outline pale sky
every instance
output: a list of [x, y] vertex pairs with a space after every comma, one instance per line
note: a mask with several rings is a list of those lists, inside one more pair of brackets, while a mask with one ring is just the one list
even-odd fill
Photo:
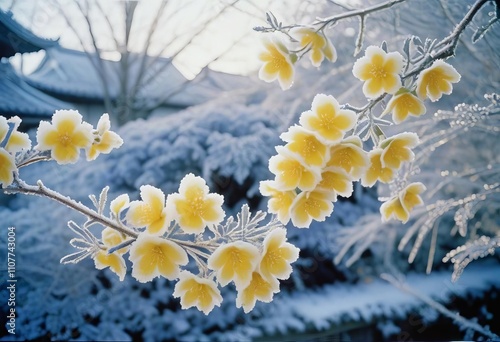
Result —
[[[265, 25], [265, 12], [270, 10], [287, 25], [296, 18], [303, 16], [319, 3], [325, 3], [320, 0], [301, 1], [267, 0], [242, 0], [208, 25], [203, 24], [223, 9], [227, 4], [231, 4], [235, 0], [170, 0], [152, 39], [150, 54], [156, 55], [165, 46], [169, 46], [162, 55], [171, 56], [192, 37], [192, 32], [206, 26], [198, 36], [173, 60], [176, 67], [187, 77], [192, 78], [204, 66], [222, 53], [223, 57], [210, 64], [211, 69], [238, 74], [247, 74], [255, 71], [259, 65], [257, 58], [262, 34], [254, 31], [253, 26]], [[60, 8], [71, 18], [71, 23], [84, 37], [88, 49], [93, 50], [84, 19], [80, 14], [74, 0], [15, 0], [13, 11], [16, 19], [38, 35], [50, 38], [59, 38], [61, 45], [68, 48], [81, 50], [82, 46], [72, 30], [68, 26], [55, 4], [59, 3]], [[161, 0], [140, 0], [136, 9], [129, 48], [133, 51], [141, 51], [152, 20], [158, 12]], [[117, 59], [120, 55], [110, 50], [115, 50], [115, 44], [111, 36], [108, 22], [94, 5], [90, 12], [98, 39], [99, 48], [110, 51], [106, 53], [106, 58]], [[121, 41], [124, 36], [124, 14], [120, 6], [122, 1], [112, 0], [100, 0], [99, 4], [108, 15], [116, 37]], [[0, 7], [4, 10], [10, 7], [13, 0], [0, 0]], [[174, 43], [166, 44], [174, 35], [178, 37]]]

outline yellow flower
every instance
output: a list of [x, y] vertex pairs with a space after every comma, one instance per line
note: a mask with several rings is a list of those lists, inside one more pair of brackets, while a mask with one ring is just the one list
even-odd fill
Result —
[[287, 191], [282, 191], [278, 186], [275, 181], [266, 180], [268, 181], [261, 181], [259, 189], [261, 194], [264, 196], [270, 197], [268, 204], [268, 212], [270, 213], [277, 214], [278, 219], [281, 223], [286, 224], [290, 221], [290, 209], [293, 202], [297, 195], [295, 190]]
[[[115, 247], [126, 241], [127, 237], [123, 234], [119, 232], [114, 229], [107, 227], [102, 231], [102, 235], [101, 239], [104, 245], [109, 248]], [[115, 251], [114, 253], [123, 254], [124, 254], [129, 251], [129, 246], [127, 246]]]
[[[15, 116], [7, 120], [4, 116], [0, 116], [0, 146], [4, 147], [6, 151], [13, 153], [19, 152], [23, 149], [30, 149], [31, 145], [31, 141], [26, 133], [18, 132], [17, 130], [22, 120], [19, 117]], [[9, 130], [9, 122], [13, 127], [8, 142], [4, 142], [8, 134]]]
[[266, 51], [260, 52], [259, 59], [264, 62], [259, 71], [259, 78], [266, 82], [272, 82], [277, 79], [283, 91], [286, 90], [292, 86], [294, 79], [294, 71], [292, 57], [284, 44], [275, 39], [271, 40], [267, 39], [263, 43]]
[[170, 280], [176, 279], [179, 275], [179, 266], [185, 266], [188, 262], [188, 257], [184, 249], [175, 243], [154, 235], [144, 234], [140, 234], [136, 241], [132, 245], [130, 249], [129, 259], [132, 263], [132, 276], [140, 282], [147, 282], [156, 277], [162, 276]]
[[381, 166], [384, 168], [388, 168], [399, 169], [402, 162], [409, 162], [413, 161], [415, 155], [411, 149], [416, 146], [419, 142], [417, 134], [410, 132], [404, 132], [388, 138], [380, 142], [379, 146], [383, 149], [381, 156]]
[[109, 115], [106, 113], [101, 116], [97, 125], [96, 136], [92, 145], [87, 151], [87, 161], [95, 160], [100, 153], [106, 154], [110, 153], [113, 148], [118, 148], [124, 143], [120, 136], [116, 133], [110, 130], [111, 123], [110, 125]]
[[302, 159], [300, 155], [296, 155], [281, 146], [276, 147], [278, 155], [271, 157], [269, 161], [269, 170], [276, 175], [276, 185], [282, 190], [293, 190], [298, 187], [303, 191], [312, 190], [320, 180], [320, 172], [318, 167], [311, 167], [304, 165], [304, 163], [300, 161]]
[[124, 280], [126, 273], [126, 265], [123, 257], [119, 254], [114, 253], [108, 254], [107, 250], [99, 249], [95, 254], [93, 258], [94, 259], [95, 267], [100, 270], [104, 269], [108, 267], [110, 268], [110, 270], [119, 276], [120, 281]]
[[140, 194], [142, 201], [134, 201], [130, 202], [129, 209], [126, 216], [126, 221], [135, 227], [146, 227], [146, 231], [151, 234], [160, 235], [164, 233], [171, 220], [167, 220], [167, 215], [165, 207], [165, 194], [159, 189], [150, 185], [145, 185], [140, 187]]
[[388, 167], [383, 167], [381, 161], [381, 157], [383, 150], [379, 148], [376, 148], [368, 153], [368, 157], [370, 160], [370, 166], [363, 175], [361, 179], [361, 184], [365, 187], [371, 187], [375, 184], [377, 180], [381, 181], [383, 183], [388, 183], [393, 180], [395, 175], [394, 170]]
[[95, 267], [100, 270], [109, 267], [111, 271], [118, 275], [121, 281], [123, 281], [126, 273], [127, 268], [122, 255], [128, 251], [129, 247], [125, 247], [112, 253], [108, 253], [109, 249], [118, 245], [125, 241], [126, 237], [112, 228], [106, 227], [102, 232], [101, 240], [105, 247], [103, 249], [99, 249], [93, 256]]
[[351, 177], [346, 173], [344, 169], [336, 167], [327, 167], [323, 169], [321, 182], [318, 184], [317, 189], [335, 193], [343, 197], [350, 197], [353, 191], [353, 186]]
[[267, 282], [273, 285], [277, 283], [277, 279], [288, 279], [292, 271], [291, 263], [295, 262], [298, 258], [300, 250], [290, 243], [286, 242], [286, 230], [283, 228], [276, 228], [268, 233], [263, 242], [262, 258], [260, 262], [258, 271]]
[[399, 75], [403, 68], [403, 58], [401, 54], [397, 52], [386, 53], [382, 48], [375, 46], [369, 46], [366, 50], [365, 56], [357, 60], [353, 67], [353, 73], [355, 77], [365, 82], [363, 86], [363, 92], [366, 97], [373, 99], [378, 97], [384, 93], [394, 94], [400, 89], [402, 84]]
[[410, 115], [418, 117], [426, 113], [426, 109], [422, 101], [411, 93], [407, 91], [399, 94], [394, 95], [388, 103], [386, 108], [382, 114], [382, 116], [392, 111], [392, 118], [394, 123], [398, 124], [404, 121]]
[[303, 192], [298, 195], [293, 202], [290, 210], [292, 223], [295, 227], [302, 228], [308, 228], [310, 225], [313, 219], [320, 222], [324, 221], [333, 211], [333, 202], [336, 198], [336, 193], [322, 191], [318, 189], [310, 192]]
[[323, 167], [328, 157], [328, 147], [320, 141], [315, 135], [314, 133], [307, 130], [300, 126], [295, 125], [289, 128], [287, 132], [281, 134], [280, 138], [284, 141], [288, 143], [285, 147], [289, 149], [289, 150], [298, 154], [302, 157], [307, 165]]
[[220, 306], [223, 299], [215, 282], [209, 279], [199, 277], [187, 271], [180, 272], [179, 282], [175, 285], [173, 295], [176, 299], [180, 297], [181, 308], [186, 309], [195, 306], [206, 315], [212, 311], [215, 306]]
[[357, 136], [352, 136], [343, 140], [340, 144], [332, 146], [330, 150], [330, 158], [326, 165], [328, 166], [339, 167], [345, 170], [352, 178], [352, 180], [358, 180], [364, 172], [368, 166], [369, 161], [365, 151], [364, 152], [361, 139]]
[[209, 189], [203, 178], [195, 176], [190, 173], [181, 180], [179, 189], [179, 193], [170, 194], [167, 199], [167, 211], [178, 223], [184, 232], [197, 234], [203, 232], [208, 225], [215, 225], [221, 222], [224, 218], [225, 214], [222, 208], [224, 197], [218, 194], [209, 194]]
[[252, 273], [258, 264], [260, 256], [258, 248], [248, 242], [236, 241], [231, 243], [220, 245], [207, 260], [207, 264], [209, 268], [217, 272], [217, 279], [221, 286], [226, 286], [230, 281], [234, 281], [237, 289], [242, 289], [248, 286], [252, 277]]
[[433, 103], [442, 97], [442, 94], [451, 94], [452, 90], [452, 83], [456, 83], [459, 82], [461, 77], [454, 67], [442, 60], [436, 60], [431, 66], [420, 73], [417, 79], [417, 93], [420, 98], [424, 100], [427, 96]]
[[127, 209], [129, 207], [130, 203], [129, 197], [127, 194], [123, 194], [118, 196], [118, 197], [111, 201], [110, 206], [110, 210], [114, 215], [114, 216], [118, 218], [123, 210]]
[[51, 157], [59, 164], [76, 163], [79, 157], [79, 149], [83, 148], [86, 149], [90, 147], [93, 141], [92, 130], [92, 126], [86, 122], [82, 122], [82, 117], [76, 110], [60, 110], [55, 112], [52, 118], [52, 123], [41, 121], [36, 134], [38, 145], [34, 147], [40, 151], [51, 150]]
[[335, 62], [337, 58], [337, 54], [335, 48], [330, 41], [324, 34], [323, 32], [319, 32], [313, 28], [303, 27], [299, 27], [291, 30], [290, 32], [291, 36], [298, 40], [301, 49], [307, 47], [311, 49], [310, 60], [314, 67], [319, 67], [325, 57], [332, 62]]
[[247, 313], [251, 311], [255, 306], [257, 300], [268, 303], [272, 301], [273, 294], [279, 292], [279, 282], [276, 280], [270, 282], [266, 280], [257, 272], [253, 272], [251, 281], [249, 285], [245, 288], [243, 290], [239, 290], [236, 300], [236, 307], [243, 307], [244, 312]]
[[418, 182], [416, 183], [411, 183], [396, 196], [381, 205], [380, 210], [383, 220], [386, 221], [392, 218], [397, 219], [405, 223], [409, 220], [409, 215], [411, 211], [415, 206], [423, 204], [422, 198], [420, 196], [421, 193], [427, 189], [422, 183]]
[[12, 184], [14, 178], [13, 174], [17, 169], [14, 156], [13, 156], [4, 149], [0, 147], [0, 182], [2, 185], [2, 189]]
[[357, 119], [356, 115], [353, 111], [347, 110], [341, 110], [338, 102], [333, 96], [329, 96], [322, 94], [317, 94], [313, 100], [311, 110], [302, 113], [300, 119], [300, 124], [305, 128], [316, 133], [327, 143], [337, 143], [344, 137], [345, 133], [353, 128]]

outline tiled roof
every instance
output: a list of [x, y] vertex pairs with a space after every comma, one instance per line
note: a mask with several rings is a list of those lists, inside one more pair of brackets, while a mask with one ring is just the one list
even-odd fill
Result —
[[11, 116], [18, 115], [24, 118], [29, 117], [42, 119], [50, 117], [56, 109], [68, 109], [72, 107], [71, 105], [53, 98], [29, 85], [20, 78], [9, 63], [0, 63], [0, 115]]
[[[244, 88], [246, 79], [242, 77], [205, 70], [198, 80], [189, 81], [180, 73], [168, 58], [147, 56], [146, 61], [147, 66], [143, 83], [139, 88], [137, 99], [143, 101], [145, 106], [164, 99], [163, 104], [172, 106], [185, 107], [202, 103], [214, 98], [224, 91]], [[33, 86], [54, 96], [70, 101], [103, 101], [104, 95], [102, 81], [93, 64], [97, 62], [97, 56], [92, 54], [88, 55], [80, 51], [70, 50], [57, 46], [46, 50], [46, 56], [35, 71], [26, 77], [26, 81]], [[125, 74], [119, 69], [122, 67], [119, 61], [102, 60], [109, 91], [111, 98], [116, 99], [120, 93], [120, 77]], [[139, 74], [141, 61], [144, 55], [138, 54], [129, 54], [128, 88], [132, 89]], [[223, 82], [218, 81], [219, 77]]]
[[9, 57], [19, 53], [35, 52], [44, 49], [58, 45], [57, 41], [40, 38], [14, 20], [11, 12], [4, 12], [0, 10], [0, 57]]

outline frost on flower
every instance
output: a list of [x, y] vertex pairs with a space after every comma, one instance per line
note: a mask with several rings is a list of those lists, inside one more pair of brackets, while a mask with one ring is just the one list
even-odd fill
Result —
[[120, 146], [124, 143], [120, 136], [116, 133], [110, 130], [111, 124], [110, 125], [109, 115], [106, 113], [101, 116], [97, 125], [97, 130], [95, 133], [94, 141], [90, 148], [87, 151], [87, 160], [91, 161], [96, 159], [100, 153], [106, 154], [110, 153], [112, 149], [121, 147]]
[[266, 281], [274, 286], [277, 284], [277, 279], [288, 279], [292, 271], [291, 263], [295, 262], [298, 258], [300, 250], [286, 240], [286, 230], [282, 228], [276, 228], [269, 233], [264, 239], [263, 244], [262, 258], [259, 265], [259, 272]]
[[274, 294], [279, 292], [279, 281], [272, 281], [270, 282], [266, 280], [257, 272], [253, 272], [251, 281], [247, 287], [239, 291], [236, 300], [236, 307], [243, 307], [244, 312], [247, 313], [251, 311], [255, 306], [257, 300], [267, 303], [271, 302]]
[[114, 215], [114, 216], [118, 218], [122, 211], [128, 208], [130, 203], [130, 200], [128, 195], [127, 194], [123, 194], [118, 196], [118, 197], [111, 201], [110, 206], [110, 210]]
[[336, 49], [330, 41], [324, 34], [323, 32], [318, 32], [315, 28], [302, 27], [293, 28], [290, 32], [291, 36], [298, 40], [301, 49], [305, 48], [307, 47], [311, 49], [310, 60], [314, 67], [319, 67], [324, 59], [325, 58], [332, 62], [336, 62], [337, 56]]
[[333, 96], [321, 94], [317, 94], [313, 100], [311, 110], [302, 113], [300, 120], [300, 124], [305, 128], [316, 133], [327, 143], [335, 143], [340, 141], [344, 137], [345, 133], [353, 128], [357, 119], [356, 115], [353, 111], [340, 109], [340, 105]]
[[317, 186], [317, 189], [332, 192], [339, 195], [343, 197], [350, 197], [353, 191], [353, 186], [351, 177], [346, 173], [344, 169], [336, 167], [327, 167], [323, 169], [320, 182]]
[[281, 134], [280, 138], [284, 141], [288, 143], [285, 147], [291, 151], [299, 154], [308, 165], [322, 167], [325, 163], [328, 157], [328, 149], [326, 145], [322, 143], [314, 133], [305, 129], [302, 127], [296, 125], [289, 128], [287, 132]]
[[209, 268], [217, 272], [217, 279], [221, 286], [227, 285], [230, 281], [234, 281], [237, 289], [242, 289], [248, 286], [252, 278], [252, 273], [259, 261], [260, 255], [257, 247], [247, 242], [240, 241], [236, 241], [231, 243], [220, 245], [208, 259], [207, 264]]
[[376, 148], [368, 153], [369, 163], [369, 167], [363, 175], [361, 179], [361, 184], [365, 187], [372, 187], [377, 181], [381, 181], [383, 183], [387, 183], [391, 182], [394, 178], [395, 174], [393, 169], [389, 167], [383, 167], [381, 161], [381, 157], [383, 150], [379, 148]]
[[[126, 216], [126, 221], [135, 227], [146, 227], [147, 232], [152, 234], [159, 235], [163, 234], [171, 220], [167, 220], [167, 215], [165, 207], [165, 194], [159, 189], [150, 185], [145, 185], [140, 187], [140, 194], [142, 201], [134, 201], [130, 202], [129, 209]], [[119, 203], [114, 203], [117, 207]], [[126, 202], [126, 198], [122, 199]]]
[[108, 254], [107, 250], [103, 250], [99, 249], [96, 253], [93, 258], [94, 258], [95, 267], [100, 270], [104, 269], [108, 267], [110, 268], [110, 270], [119, 276], [120, 281], [124, 280], [126, 273], [126, 265], [124, 260], [122, 256], [118, 254], [114, 253]]
[[[102, 231], [102, 236], [101, 240], [105, 246], [111, 248], [117, 246], [126, 241], [126, 236], [120, 232], [108, 227]], [[129, 246], [127, 246], [115, 251], [114, 253], [123, 254], [129, 251]]]
[[90, 147], [93, 141], [92, 130], [92, 126], [86, 122], [82, 122], [82, 117], [76, 110], [60, 110], [55, 112], [52, 118], [52, 123], [45, 121], [41, 121], [36, 134], [38, 145], [34, 148], [41, 151], [50, 150], [52, 158], [59, 164], [76, 163], [79, 157], [79, 150], [82, 148], [86, 149]]
[[419, 144], [419, 139], [416, 133], [408, 132], [404, 132], [388, 138], [380, 142], [379, 146], [383, 149], [381, 156], [381, 164], [383, 168], [388, 168], [399, 169], [403, 162], [411, 162], [414, 158], [414, 154], [411, 149]]
[[363, 92], [366, 97], [372, 99], [376, 98], [385, 93], [394, 94], [400, 89], [402, 84], [399, 75], [403, 68], [403, 58], [401, 54], [397, 52], [386, 53], [382, 48], [375, 46], [370, 46], [366, 49], [365, 56], [357, 60], [353, 67], [353, 75], [360, 80], [365, 82], [363, 86]]
[[127, 270], [125, 262], [122, 255], [128, 251], [128, 247], [123, 248], [113, 253], [108, 253], [108, 249], [116, 246], [125, 241], [125, 236], [119, 232], [115, 231], [115, 230], [108, 227], [102, 231], [102, 236], [101, 240], [105, 247], [97, 251], [93, 257], [96, 268], [100, 270], [109, 267], [111, 271], [118, 275], [121, 281], [123, 281]]
[[416, 206], [423, 204], [422, 197], [421, 199], [420, 194], [426, 190], [425, 186], [422, 183], [418, 182], [416, 183], [411, 183], [396, 196], [381, 205], [380, 210], [382, 217], [384, 221], [390, 220], [392, 218], [399, 220], [403, 223], [406, 223], [409, 219], [410, 213], [412, 209]]
[[459, 82], [461, 77], [454, 67], [442, 60], [436, 60], [431, 66], [420, 73], [417, 79], [417, 93], [420, 98], [424, 100], [427, 96], [433, 103], [442, 97], [442, 94], [451, 94], [452, 90], [452, 83], [456, 83]]
[[[0, 116], [0, 143], [4, 147], [6, 151], [13, 153], [19, 152], [23, 149], [30, 149], [31, 145], [31, 141], [27, 133], [18, 132], [18, 128], [22, 120], [19, 117], [15, 116], [7, 120], [4, 116]], [[13, 127], [8, 141], [3, 141], [6, 139], [9, 132], [9, 124]]]
[[404, 121], [410, 115], [418, 117], [426, 113], [426, 109], [421, 99], [420, 99], [411, 93], [407, 91], [399, 94], [394, 95], [388, 103], [386, 108], [382, 114], [392, 113], [392, 118], [394, 123], [398, 124]]
[[259, 71], [259, 78], [266, 82], [272, 82], [277, 79], [283, 91], [286, 90], [292, 86], [294, 79], [294, 71], [292, 58], [288, 50], [283, 43], [275, 39], [265, 39], [263, 43], [266, 50], [260, 53], [259, 58], [264, 63]]
[[179, 280], [174, 289], [173, 295], [176, 299], [180, 297], [181, 308], [186, 309], [195, 306], [206, 315], [212, 311], [215, 306], [220, 306], [223, 299], [215, 282], [209, 279], [199, 277], [187, 271], [182, 271], [179, 276]]
[[259, 190], [262, 195], [267, 197], [271, 197], [268, 203], [268, 212], [277, 215], [279, 221], [283, 224], [287, 224], [290, 219], [290, 209], [293, 202], [297, 195], [295, 190], [285, 191], [281, 190], [275, 181], [267, 180], [262, 182], [261, 180]]
[[3, 189], [13, 183], [14, 178], [13, 174], [17, 169], [15, 162], [14, 156], [13, 156], [4, 149], [0, 147], [0, 184], [2, 184]]
[[368, 157], [362, 147], [362, 140], [357, 136], [352, 136], [343, 140], [340, 144], [332, 146], [330, 150], [330, 158], [326, 165], [328, 166], [339, 167], [343, 169], [351, 176], [353, 180], [358, 180], [364, 172], [368, 166]]
[[207, 225], [215, 225], [221, 222], [225, 215], [222, 206], [224, 199], [222, 195], [211, 193], [203, 178], [188, 174], [180, 181], [179, 193], [169, 195], [167, 199], [167, 210], [169, 215], [174, 218], [185, 233], [202, 233]]
[[333, 202], [336, 198], [336, 194], [331, 192], [323, 191], [318, 189], [313, 191], [300, 193], [295, 199], [290, 210], [290, 216], [293, 225], [298, 228], [308, 228], [310, 225], [313, 219], [319, 222], [323, 221], [333, 213]]
[[278, 155], [271, 157], [269, 161], [269, 170], [277, 176], [275, 180], [278, 186], [282, 190], [293, 190], [297, 187], [303, 191], [312, 190], [320, 180], [320, 172], [318, 167], [310, 167], [301, 162], [302, 157], [299, 155], [295, 155], [290, 151], [280, 146], [276, 147]]
[[180, 246], [173, 242], [164, 239], [160, 237], [142, 233], [137, 239], [130, 248], [129, 259], [132, 263], [132, 276], [140, 282], [147, 282], [156, 277], [162, 276], [170, 280], [174, 280], [179, 276], [180, 266], [185, 266], [188, 262], [188, 257], [185, 251]]

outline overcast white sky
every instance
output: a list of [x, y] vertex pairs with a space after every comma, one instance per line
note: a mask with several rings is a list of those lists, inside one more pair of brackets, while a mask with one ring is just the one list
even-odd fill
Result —
[[[271, 10], [279, 18], [287, 22], [304, 15], [319, 3], [325, 3], [321, 0], [302, 1], [298, 0], [287, 1], [279, 0], [240, 0], [236, 5], [206, 27], [200, 35], [174, 61], [175, 66], [188, 77], [193, 77], [205, 65], [222, 53], [231, 50], [209, 66], [213, 69], [238, 74], [247, 74], [256, 70], [259, 64], [257, 57], [261, 34], [252, 30], [254, 26], [265, 25], [265, 12]], [[64, 47], [82, 50], [81, 44], [69, 27], [54, 3], [59, 3], [60, 8], [71, 18], [72, 24], [87, 36], [86, 24], [75, 5], [74, 0], [14, 0], [15, 4], [12, 9], [17, 20], [40, 36], [51, 38], [60, 38], [60, 42]], [[156, 54], [174, 34], [179, 36], [176, 43], [170, 44], [164, 56], [169, 56], [191, 37], [190, 32], [198, 29], [200, 24], [212, 17], [233, 0], [170, 0], [165, 14], [160, 22], [160, 28], [154, 37], [151, 52]], [[151, 21], [158, 11], [160, 0], [140, 0], [136, 10], [132, 37], [129, 47], [132, 51], [141, 51]], [[120, 9], [120, 1], [100, 0], [101, 5], [107, 13], [118, 37], [123, 38], [123, 13]], [[109, 29], [103, 16], [91, 11], [91, 17], [96, 18], [94, 23], [101, 49], [113, 50], [114, 43], [109, 34]], [[0, 0], [0, 7], [4, 10], [10, 7], [13, 0]], [[112, 59], [117, 58], [119, 54], [110, 52], [105, 55]], [[93, 49], [89, 44], [90, 40], [86, 37], [87, 47]]]

